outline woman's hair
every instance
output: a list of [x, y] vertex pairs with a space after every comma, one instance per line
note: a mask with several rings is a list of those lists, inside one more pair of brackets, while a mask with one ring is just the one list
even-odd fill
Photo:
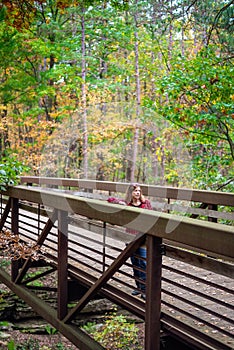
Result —
[[141, 193], [140, 198], [141, 202], [145, 203], [145, 199], [142, 193], [141, 186], [139, 184], [135, 183], [131, 184], [130, 184], [126, 192], [125, 200], [127, 204], [131, 203], [132, 199], [132, 193], [138, 186], [140, 189]]

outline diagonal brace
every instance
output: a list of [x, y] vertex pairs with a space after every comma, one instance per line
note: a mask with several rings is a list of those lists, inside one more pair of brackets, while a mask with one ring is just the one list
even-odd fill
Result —
[[11, 207], [11, 197], [9, 197], [9, 198], [6, 205], [5, 206], [4, 211], [2, 215], [2, 217], [0, 221], [0, 231], [1, 231], [5, 223], [10, 211]]
[[127, 245], [127, 246], [116, 259], [103, 274], [92, 286], [84, 295], [80, 300], [76, 306], [72, 309], [64, 319], [63, 321], [66, 322], [70, 321], [78, 312], [80, 312], [91, 299], [94, 295], [98, 293], [98, 292], [115, 273], [123, 264], [135, 251], [145, 240], [145, 234], [141, 233], [138, 237]]
[[[53, 226], [57, 218], [57, 211], [58, 210], [54, 209], [52, 215], [52, 217], [48, 219], [44, 228], [42, 231], [40, 236], [39, 236], [36, 244], [40, 246], [43, 244], [46, 238]], [[30, 266], [31, 260], [30, 256], [25, 262], [20, 272], [15, 280], [15, 283], [20, 283], [24, 277], [27, 271]]]

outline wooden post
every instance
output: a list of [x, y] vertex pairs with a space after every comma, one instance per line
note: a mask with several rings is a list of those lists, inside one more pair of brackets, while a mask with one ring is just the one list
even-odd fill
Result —
[[[19, 200], [15, 198], [11, 198], [11, 228], [12, 234], [17, 235], [19, 234]], [[12, 260], [11, 265], [11, 277], [12, 281], [15, 281], [18, 275], [20, 267], [20, 263], [19, 260]]]
[[162, 239], [157, 237], [147, 235], [147, 268], [146, 291], [146, 298], [145, 321], [145, 350], [160, 350], [160, 325], [161, 303], [161, 288], [162, 266]]
[[106, 255], [106, 222], [103, 222], [103, 272], [105, 272]]
[[58, 213], [58, 317], [61, 321], [67, 314], [68, 294], [68, 213], [64, 211], [59, 210]]
[[[209, 203], [208, 208], [209, 210], [218, 211], [218, 206], [216, 205], [210, 205]], [[208, 221], [214, 222], [218, 222], [217, 218], [213, 217], [208, 217]]]

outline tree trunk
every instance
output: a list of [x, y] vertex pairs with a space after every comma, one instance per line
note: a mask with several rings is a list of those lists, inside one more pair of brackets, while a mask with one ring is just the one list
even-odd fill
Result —
[[140, 110], [140, 86], [139, 65], [139, 49], [138, 28], [138, 11], [137, 7], [138, 3], [138, 0], [136, 0], [135, 5], [136, 3], [136, 11], [134, 14], [134, 21], [135, 29], [134, 33], [135, 41], [135, 67], [136, 87], [136, 125], [134, 133], [133, 146], [132, 163], [131, 172], [131, 176], [130, 178], [131, 182], [134, 182], [135, 173], [137, 157], [138, 153], [139, 130], [139, 125], [138, 127], [139, 122]]
[[82, 64], [81, 62], [82, 68], [82, 84], [81, 88], [82, 92], [82, 105], [83, 125], [83, 174], [84, 178], [88, 178], [88, 143], [87, 122], [87, 110], [86, 106], [87, 102], [86, 95], [86, 60], [85, 39], [85, 9], [83, 5], [82, 10], [81, 22], [82, 32], [82, 44], [81, 42], [82, 50]]

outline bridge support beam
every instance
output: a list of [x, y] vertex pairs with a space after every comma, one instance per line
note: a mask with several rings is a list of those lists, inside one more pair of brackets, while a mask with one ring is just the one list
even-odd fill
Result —
[[58, 317], [61, 321], [67, 314], [68, 294], [68, 213], [64, 211], [59, 210], [58, 213]]
[[[15, 198], [11, 198], [11, 230], [14, 235], [19, 235], [19, 199]], [[19, 271], [20, 265], [20, 261], [18, 260], [12, 260], [11, 263], [11, 275], [12, 281], [15, 281], [17, 277]]]
[[161, 287], [162, 265], [162, 239], [157, 237], [151, 236], [147, 236], [147, 270], [146, 293], [146, 301], [145, 324], [145, 350], [160, 350], [160, 325], [161, 303]]

